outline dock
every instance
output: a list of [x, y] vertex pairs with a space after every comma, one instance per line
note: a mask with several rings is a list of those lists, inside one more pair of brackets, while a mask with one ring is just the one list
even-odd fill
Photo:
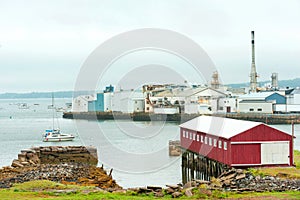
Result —
[[[108, 112], [63, 112], [63, 118], [72, 119], [100, 120], [120, 120], [143, 121], [163, 121], [178, 122], [182, 123], [194, 118], [200, 116], [200, 114], [158, 114], [141, 112], [137, 113]], [[260, 113], [262, 114], [252, 113], [216, 113], [211, 116], [215, 116], [227, 118], [260, 122], [268, 124], [289, 124], [293, 123], [296, 124], [300, 124], [300, 113], [290, 114], [268, 114]]]

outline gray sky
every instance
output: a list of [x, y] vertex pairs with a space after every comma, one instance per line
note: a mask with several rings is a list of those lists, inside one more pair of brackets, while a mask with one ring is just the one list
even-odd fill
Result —
[[215, 64], [224, 83], [248, 82], [251, 62], [250, 31], [255, 30], [257, 72], [260, 76], [259, 81], [269, 80], [272, 72], [279, 72], [279, 79], [289, 79], [300, 77], [300, 1], [294, 0], [283, 1], [273, 0], [253, 0], [249, 1], [229, 0], [166, 0], [162, 1], [120, 0], [95, 1], [71, 0], [40, 0], [14, 1], [0, 0], [0, 64], [1, 70], [0, 81], [1, 87], [0, 92], [20, 92], [43, 91], [72, 90], [81, 66], [92, 51], [103, 42], [120, 33], [140, 28], [159, 28], [172, 30], [187, 36], [199, 44], [207, 53]]

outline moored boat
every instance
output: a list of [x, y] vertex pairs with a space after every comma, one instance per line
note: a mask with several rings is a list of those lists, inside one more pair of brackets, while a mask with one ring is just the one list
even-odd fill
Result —
[[61, 133], [59, 129], [48, 129], [48, 131], [47, 129], [43, 135], [43, 141], [46, 142], [53, 142], [68, 141], [72, 141], [75, 137], [71, 134], [65, 134]]

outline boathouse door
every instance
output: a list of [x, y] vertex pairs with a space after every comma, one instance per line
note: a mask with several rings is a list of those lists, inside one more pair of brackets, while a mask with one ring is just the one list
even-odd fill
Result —
[[290, 164], [289, 161], [289, 142], [277, 142], [275, 143], [262, 143], [261, 146], [261, 164]]

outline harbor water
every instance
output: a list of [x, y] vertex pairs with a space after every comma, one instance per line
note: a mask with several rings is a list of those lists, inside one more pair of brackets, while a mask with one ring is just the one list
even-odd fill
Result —
[[[0, 102], [0, 166], [7, 166], [11, 164], [12, 160], [16, 158], [21, 149], [25, 149], [34, 146], [59, 145], [92, 145], [98, 148], [99, 165], [103, 165], [108, 170], [113, 168], [113, 178], [122, 186], [126, 188], [150, 185], [156, 185], [175, 184], [181, 182], [181, 161], [180, 157], [170, 157], [168, 154], [168, 144], [169, 140], [179, 140], [179, 130], [178, 123], [156, 122], [137, 122], [121, 120], [117, 121], [97, 121], [62, 119], [62, 112], [55, 112], [47, 107], [52, 104], [51, 99], [2, 99]], [[54, 126], [60, 128], [62, 132], [69, 133], [73, 133], [76, 137], [74, 141], [62, 142], [42, 142], [42, 133], [53, 126], [53, 112], [54, 114]], [[300, 150], [300, 125], [295, 125], [295, 149]], [[65, 104], [71, 102], [71, 99], [55, 99], [55, 107], [66, 107]], [[276, 128], [286, 132], [291, 133], [291, 125], [272, 125]]]

